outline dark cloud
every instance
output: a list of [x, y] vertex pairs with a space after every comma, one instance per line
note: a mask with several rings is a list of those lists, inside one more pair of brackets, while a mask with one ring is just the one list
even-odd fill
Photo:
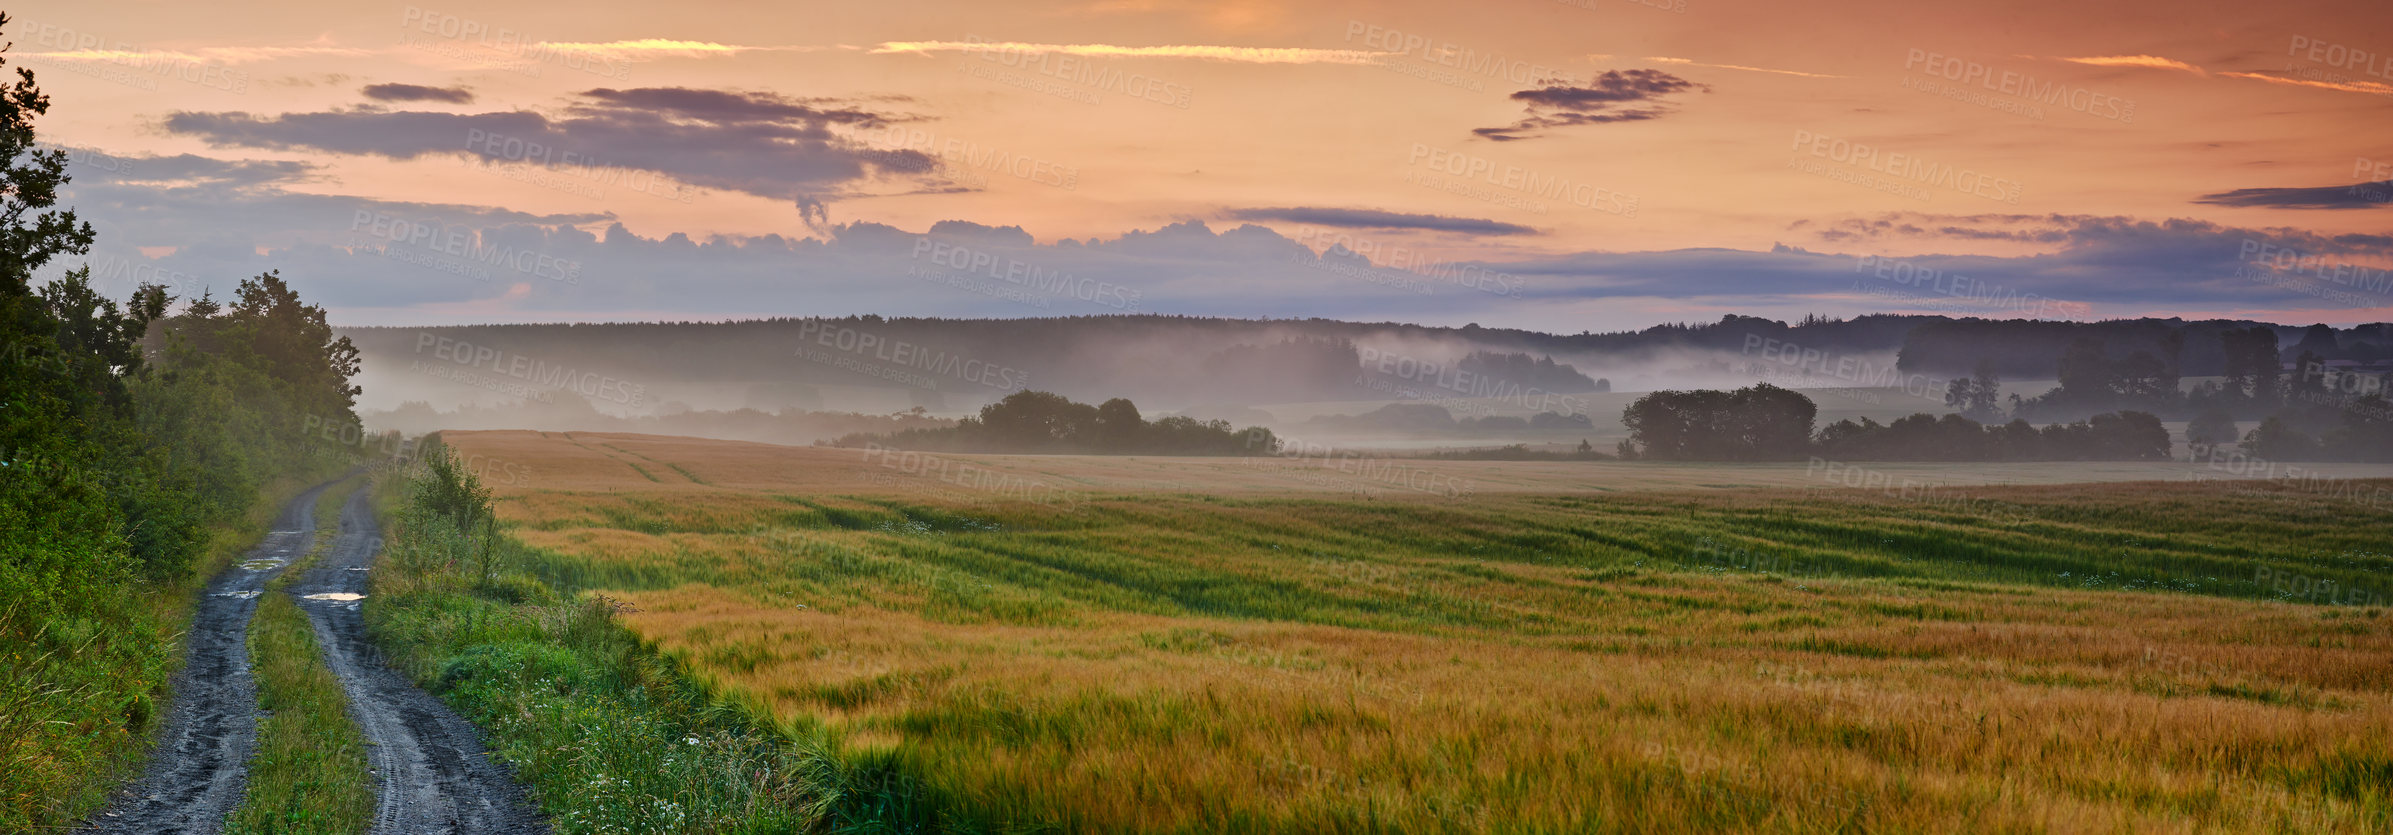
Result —
[[1509, 98], [1526, 103], [1528, 115], [1512, 126], [1474, 129], [1476, 134], [1499, 142], [1529, 138], [1537, 131], [1569, 126], [1655, 119], [1668, 112], [1658, 101], [1662, 96], [1689, 91], [1708, 91], [1708, 87], [1657, 69], [1608, 70], [1584, 86], [1553, 84], [1513, 93]]
[[1251, 221], [1277, 221], [1346, 228], [1404, 229], [1456, 232], [1484, 235], [1526, 235], [1539, 233], [1532, 227], [1486, 219], [1428, 214], [1403, 213], [1377, 210], [1315, 207], [1275, 207], [1231, 210], [1228, 214], [1235, 219]]
[[[1130, 313], [1114, 302], [1135, 297], [1137, 313], [1451, 321], [1597, 315], [1611, 307], [1655, 311], [1935, 312], [1989, 316], [2120, 315], [2186, 310], [2308, 310], [2393, 304], [2379, 272], [2359, 283], [2333, 283], [2342, 263], [2376, 264], [2393, 255], [2393, 236], [2232, 227], [2200, 220], [2028, 214], [1944, 215], [1914, 213], [1796, 224], [1797, 238], [1765, 251], [1717, 248], [1610, 252], [1428, 264], [1377, 264], [1338, 248], [1321, 253], [1261, 225], [1216, 229], [1197, 221], [1043, 243], [1018, 226], [948, 219], [918, 231], [867, 222], [828, 226], [817, 237], [637, 235], [602, 214], [535, 215], [492, 208], [295, 192], [287, 187], [319, 174], [304, 164], [180, 157], [130, 157], [131, 176], [101, 170], [79, 177], [62, 196], [101, 231], [94, 280], [119, 297], [137, 280], [169, 279], [185, 296], [276, 268], [343, 323], [709, 318], [806, 314], [989, 317]], [[492, 248], [578, 266], [574, 282], [474, 256]], [[379, 227], [397, 222], [457, 232], [463, 248], [392, 242]], [[1945, 278], [1923, 281], [1872, 269], [1889, 252]], [[2033, 250], [2023, 255], [1936, 254], [1946, 241], [1961, 250], [2014, 241]], [[2261, 244], [2298, 257], [2254, 258]]]
[[585, 91], [554, 115], [522, 110], [464, 114], [364, 109], [262, 116], [241, 112], [176, 112], [164, 122], [168, 132], [198, 137], [216, 146], [318, 151], [408, 159], [431, 155], [457, 155], [497, 164], [526, 164], [587, 171], [623, 169], [651, 172], [699, 187], [741, 192], [794, 202], [811, 224], [825, 219], [824, 201], [842, 196], [847, 189], [882, 177], [921, 178], [937, 168], [936, 158], [919, 151], [875, 149], [835, 133], [833, 127], [875, 128], [906, 119], [828, 103], [773, 95], [678, 88]]
[[2379, 208], [2393, 204], [2393, 181], [2321, 187], [2246, 188], [2204, 195], [2193, 202], [2201, 204], [2241, 207], [2290, 208], [2299, 209], [2346, 209]]
[[464, 87], [435, 87], [397, 83], [383, 83], [365, 86], [361, 92], [367, 97], [376, 101], [397, 102], [430, 101], [463, 104], [471, 103], [474, 99], [472, 92]]

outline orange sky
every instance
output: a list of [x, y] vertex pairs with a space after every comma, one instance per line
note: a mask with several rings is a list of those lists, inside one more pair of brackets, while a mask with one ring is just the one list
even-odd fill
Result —
[[[1950, 235], [1877, 237], [1865, 250], [1819, 233], [1849, 220], [2055, 215], [2203, 221], [2228, 230], [2289, 229], [2326, 237], [2385, 234], [2386, 204], [2300, 209], [2274, 195], [2200, 202], [2238, 189], [2323, 189], [2392, 178], [2393, 4], [2204, 3], [1798, 4], [1736, 0], [1511, 0], [1478, 4], [1105, 1], [1041, 3], [551, 4], [321, 5], [46, 3], [11, 11], [12, 64], [34, 68], [58, 105], [42, 124], [46, 142], [137, 160], [178, 155], [312, 163], [287, 191], [408, 204], [478, 206], [578, 220], [592, 234], [616, 222], [635, 235], [827, 237], [830, 226], [863, 220], [918, 231], [944, 219], [1025, 228], [1040, 246], [1201, 220], [1218, 232], [1252, 221], [1304, 242], [1345, 236], [1417, 259], [1510, 262], [1583, 254], [1789, 247], [1846, 254], [2036, 256], [2054, 242]], [[883, 172], [820, 183], [828, 224], [810, 225], [785, 192], [743, 193], [730, 186], [634, 190], [496, 176], [446, 147], [403, 159], [306, 142], [245, 141], [165, 126], [172, 114], [340, 114], [363, 107], [458, 114], [569, 113], [587, 90], [654, 88], [756, 93], [872, 112], [870, 123], [829, 125], [830, 140], [855, 150], [917, 149], [938, 160], [937, 182]], [[1600, 87], [1602, 73], [1645, 70], [1676, 90], [1585, 106], [1593, 121], [1518, 129], [1512, 142], [1481, 134], [1532, 117], [1520, 90]], [[1460, 218], [1534, 230], [1520, 233], [1290, 222], [1251, 212], [1290, 206]], [[2157, 287], [2113, 315], [2308, 310], [2299, 300], [2182, 300]], [[1650, 295], [1604, 301], [1625, 320], [1659, 320], [1735, 302]], [[346, 307], [369, 319], [506, 294], [472, 288]], [[192, 250], [194, 243], [129, 219], [108, 227], [146, 255]], [[377, 83], [463, 91], [468, 101], [371, 101], [359, 91]], [[562, 317], [633, 316], [639, 308], [588, 300], [549, 308]], [[2329, 306], [2333, 322], [2382, 317], [2381, 296]], [[1595, 303], [1579, 298], [1517, 319], [1536, 327]], [[308, 235], [261, 225], [249, 229], [267, 252]], [[724, 159], [730, 177], [773, 170], [773, 158]], [[755, 313], [812, 313], [794, 298]], [[2382, 252], [2350, 251], [2354, 263], [2383, 264]]]

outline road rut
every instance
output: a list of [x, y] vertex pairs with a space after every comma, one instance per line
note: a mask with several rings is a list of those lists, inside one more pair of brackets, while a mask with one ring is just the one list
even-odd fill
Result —
[[[483, 833], [545, 833], [547, 828], [508, 773], [491, 761], [475, 727], [384, 664], [365, 636], [359, 600], [310, 599], [321, 594], [363, 595], [381, 543], [365, 489], [359, 489], [342, 508], [337, 532], [320, 560], [286, 589], [309, 616], [328, 666], [342, 684], [353, 718], [366, 740], [378, 797], [371, 835], [479, 835]], [[194, 616], [185, 668], [176, 677], [173, 697], [145, 775], [121, 793], [110, 809], [90, 822], [93, 831], [169, 835], [213, 835], [241, 800], [257, 732], [257, 696], [245, 636], [264, 586], [312, 547], [318, 533], [311, 528], [323, 485], [299, 495], [280, 515], [268, 536], [237, 565], [211, 580]]]
[[362, 595], [381, 542], [365, 489], [357, 491], [343, 507], [336, 539], [317, 563], [288, 587], [310, 617], [329, 666], [344, 688], [352, 714], [369, 744], [369, 759], [377, 777], [378, 804], [371, 835], [412, 835], [545, 832], [547, 828], [531, 808], [518, 784], [491, 761], [474, 726], [386, 665], [366, 637], [359, 600], [310, 599], [310, 595]]
[[226, 815], [236, 807], [246, 784], [246, 766], [255, 743], [258, 714], [256, 690], [247, 653], [245, 633], [265, 584], [312, 547], [315, 502], [328, 484], [304, 492], [285, 508], [261, 543], [209, 582], [193, 616], [185, 665], [174, 680], [173, 695], [144, 776], [126, 789], [108, 811], [91, 821], [97, 831], [151, 835], [203, 835], [216, 832]]

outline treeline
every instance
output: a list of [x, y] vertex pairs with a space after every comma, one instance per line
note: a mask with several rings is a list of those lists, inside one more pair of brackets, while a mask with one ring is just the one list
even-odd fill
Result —
[[892, 433], [857, 433], [839, 438], [832, 446], [861, 447], [875, 444], [912, 450], [997, 453], [1217, 455], [1274, 455], [1281, 442], [1267, 427], [1234, 428], [1227, 420], [1202, 421], [1175, 415], [1147, 422], [1132, 402], [1118, 397], [1093, 406], [1044, 391], [1023, 391], [983, 407], [977, 416], [964, 418], [952, 427], [907, 429]]
[[0, 92], [0, 358], [0, 832], [57, 827], [95, 803], [154, 720], [196, 559], [245, 520], [265, 485], [277, 478], [345, 469], [346, 444], [362, 441], [352, 412], [356, 351], [272, 273], [242, 282], [228, 304], [204, 296], [182, 307], [160, 287], [143, 286], [123, 305], [92, 291], [87, 265], [37, 288], [34, 275], [52, 262], [88, 253], [95, 231], [55, 201], [67, 180], [65, 152], [36, 150], [33, 121], [50, 103], [23, 71]]
[[2088, 420], [2037, 428], [2022, 420], [1991, 426], [1956, 414], [1940, 417], [1922, 413], [1884, 424], [1868, 419], [1840, 421], [1814, 433], [1817, 406], [1803, 394], [1764, 383], [1733, 391], [1660, 391], [1641, 397], [1624, 410], [1623, 421], [1632, 434], [1620, 444], [1620, 457], [1686, 461], [1747, 461], [1792, 460], [1813, 456], [1852, 460], [1993, 461], [2064, 460], [2148, 460], [2168, 458], [2171, 447], [2170, 435], [2155, 415], [2137, 412], [2097, 415]]
[[[1733, 315], [1718, 322], [1662, 325], [1635, 332], [1565, 335], [1471, 325], [1458, 328], [1313, 318], [1258, 320], [1139, 314], [1028, 319], [960, 319], [877, 316], [713, 322], [501, 324], [419, 328], [350, 328], [373, 374], [404, 373], [410, 363], [432, 361], [423, 344], [448, 340], [553, 363], [566, 361], [651, 387], [742, 391], [748, 398], [723, 404], [767, 409], [836, 407], [825, 392], [848, 386], [903, 391], [936, 412], [964, 406], [959, 399], [1000, 394], [987, 381], [997, 379], [1092, 402], [1116, 396], [1167, 409], [1309, 401], [1388, 400], [1392, 385], [1467, 397], [1606, 391], [1614, 385], [1553, 358], [1598, 353], [1625, 365], [1667, 360], [1695, 350], [1739, 354], [1749, 334], [1757, 334], [1843, 353], [1884, 353], [1897, 347], [1910, 326], [1935, 317], [1870, 317], [1790, 323]], [[938, 385], [911, 385], [858, 368], [906, 370]], [[997, 377], [947, 373], [952, 362], [1000, 371]]]
[[[2393, 401], [2388, 401], [2388, 380], [2393, 378], [2393, 363], [2374, 342], [2347, 340], [2325, 324], [2308, 327], [2289, 348], [2273, 326], [2212, 328], [2218, 376], [2186, 387], [2180, 372], [2184, 330], [2159, 336], [2152, 346], [2118, 354], [2097, 339], [2079, 338], [2061, 351], [2054, 369], [2058, 387], [2034, 398], [2009, 395], [2006, 409], [1994, 362], [1981, 362], [1972, 376], [1950, 381], [1945, 400], [1962, 416], [1979, 422], [2044, 421], [2086, 415], [2141, 413], [2190, 421], [2185, 441], [2198, 453], [2240, 440], [2242, 453], [2273, 460], [2393, 461]], [[2241, 435], [2239, 421], [2258, 421], [2258, 426]], [[2354, 333], [2375, 333], [2382, 328], [2367, 325]]]
[[1527, 416], [1495, 415], [1456, 417], [1444, 406], [1428, 403], [1392, 403], [1362, 414], [1350, 415], [1318, 415], [1304, 422], [1307, 432], [1371, 434], [1456, 434], [1465, 435], [1525, 431], [1586, 431], [1593, 428], [1592, 419], [1584, 414], [1566, 414], [1548, 411]]
[[790, 408], [773, 411], [748, 408], [729, 410], [664, 411], [656, 415], [618, 416], [599, 411], [588, 400], [570, 392], [558, 392], [553, 403], [518, 403], [499, 406], [462, 405], [451, 411], [440, 411], [424, 401], [410, 401], [393, 410], [363, 413], [361, 417], [370, 427], [416, 436], [439, 430], [527, 429], [679, 435], [794, 445], [805, 445], [858, 433], [870, 434], [954, 425], [952, 420], [929, 416], [923, 409], [888, 414], [818, 411]]
[[1926, 317], [1900, 336], [1899, 366], [1902, 371], [1932, 374], [1968, 374], [1984, 366], [2001, 375], [2023, 379], [2049, 374], [2067, 353], [2088, 341], [2102, 354], [2125, 359], [2140, 352], [2150, 355], [2186, 378], [2229, 375], [2232, 362], [2225, 333], [2259, 328], [2270, 333], [2272, 350], [2290, 337], [2299, 341], [2290, 351], [2317, 350], [2324, 359], [2367, 362], [2393, 359], [2393, 325], [2374, 323], [2339, 330], [2325, 325], [2282, 326], [2242, 320], [2125, 319], [2094, 322]]

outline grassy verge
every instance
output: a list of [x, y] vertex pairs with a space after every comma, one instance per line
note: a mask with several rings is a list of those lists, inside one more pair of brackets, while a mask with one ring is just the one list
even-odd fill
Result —
[[467, 535], [406, 483], [395, 480], [376, 496], [392, 535], [366, 608], [368, 630], [394, 663], [482, 729], [496, 757], [512, 765], [558, 833], [643, 832], [838, 832], [938, 830], [936, 805], [890, 756], [843, 757], [818, 740], [785, 736], [705, 693], [679, 665], [635, 639], [615, 621], [619, 608], [608, 598], [555, 588], [522, 571], [523, 546], [503, 537], [485, 575], [479, 538]]
[[[228, 835], [263, 835], [267, 833], [357, 833], [367, 829], [376, 803], [362, 734], [350, 717], [340, 683], [325, 663], [308, 615], [285, 593], [262, 594], [247, 640], [257, 684], [262, 718], [244, 799], [225, 824]], [[269, 592], [280, 592], [329, 548], [336, 536], [341, 505], [359, 483], [354, 478], [326, 490], [316, 506], [316, 540], [309, 552], [269, 585]]]
[[286, 503], [322, 478], [312, 473], [270, 483], [244, 519], [215, 528], [208, 549], [178, 583], [151, 586], [129, 583], [112, 591], [110, 605], [94, 605], [85, 616], [49, 622], [31, 634], [14, 634], [0, 627], [0, 831], [23, 831], [69, 824], [104, 806], [109, 791], [140, 770], [171, 679], [184, 659], [183, 638], [203, 583], [260, 541]]

